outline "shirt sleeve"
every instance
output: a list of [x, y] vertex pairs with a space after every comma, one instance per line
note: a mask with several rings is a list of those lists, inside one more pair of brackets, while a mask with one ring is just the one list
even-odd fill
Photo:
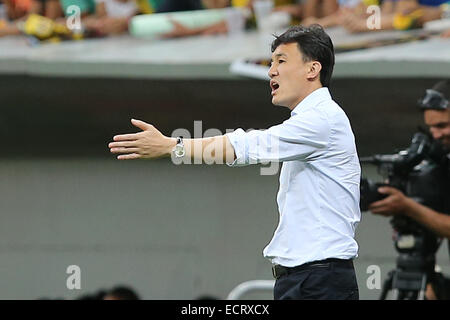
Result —
[[230, 166], [242, 166], [253, 164], [268, 162], [279, 162], [297, 160], [306, 160], [312, 155], [318, 151], [325, 149], [328, 144], [331, 129], [327, 117], [315, 110], [293, 116], [279, 125], [273, 126], [266, 130], [254, 130], [247, 132], [240, 128], [226, 135], [229, 139], [234, 149], [236, 157], [232, 163], [226, 163]]

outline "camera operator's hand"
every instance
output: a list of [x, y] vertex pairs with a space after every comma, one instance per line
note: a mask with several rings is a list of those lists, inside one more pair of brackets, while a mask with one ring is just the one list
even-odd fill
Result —
[[410, 198], [406, 197], [401, 191], [395, 188], [391, 187], [381, 187], [377, 189], [379, 193], [389, 195], [383, 199], [373, 203], [369, 207], [370, 211], [375, 214], [379, 214], [385, 216], [390, 216], [398, 214], [402, 214], [406, 213], [407, 205]]

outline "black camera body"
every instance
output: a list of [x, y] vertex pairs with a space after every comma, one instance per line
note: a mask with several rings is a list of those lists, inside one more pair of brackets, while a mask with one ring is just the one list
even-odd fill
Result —
[[[407, 196], [418, 202], [439, 212], [443, 212], [447, 210], [446, 202], [448, 189], [448, 165], [442, 162], [446, 159], [444, 150], [438, 141], [433, 141], [426, 133], [418, 132], [413, 136], [410, 148], [391, 155], [377, 155], [360, 159], [361, 163], [370, 163], [376, 165], [380, 173], [388, 178], [388, 183], [376, 183], [367, 179], [361, 178], [361, 194], [360, 205], [361, 211], [367, 211], [370, 204], [383, 198], [387, 195], [380, 194], [377, 190], [380, 186], [390, 186], [400, 190]], [[417, 293], [423, 289], [424, 283], [431, 278], [434, 273], [435, 261], [435, 255], [440, 245], [441, 241], [432, 231], [408, 217], [403, 215], [395, 215], [390, 222], [394, 230], [393, 238], [396, 250], [400, 253], [397, 259], [397, 268], [390, 277], [391, 286], [401, 292], [402, 296], [421, 296]], [[384, 298], [387, 292], [383, 291]]]
[[382, 186], [391, 186], [400, 190], [407, 196], [412, 198], [416, 201], [435, 210], [440, 211], [444, 210], [445, 204], [443, 193], [447, 185], [447, 167], [441, 164], [445, 154], [443, 148], [437, 141], [433, 141], [426, 133], [419, 132], [413, 135], [410, 147], [395, 154], [383, 155], [376, 155], [369, 157], [364, 157], [360, 159], [360, 163], [368, 163], [376, 165], [380, 173], [388, 178], [388, 183], [377, 183], [362, 177], [360, 187], [361, 191], [360, 200], [360, 205], [361, 211], [367, 211], [370, 204], [387, 196], [379, 193], [377, 189]]

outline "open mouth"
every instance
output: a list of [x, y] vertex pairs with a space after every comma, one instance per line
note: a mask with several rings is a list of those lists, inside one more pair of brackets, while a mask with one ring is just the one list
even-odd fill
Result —
[[272, 92], [270, 93], [274, 94], [279, 87], [279, 84], [274, 80], [270, 80], [270, 86], [272, 90]]

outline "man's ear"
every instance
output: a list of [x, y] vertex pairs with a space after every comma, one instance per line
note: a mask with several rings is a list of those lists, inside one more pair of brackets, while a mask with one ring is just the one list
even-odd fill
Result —
[[316, 79], [318, 79], [320, 76], [320, 72], [322, 68], [321, 63], [318, 61], [313, 61], [310, 63], [310, 67], [307, 75], [307, 79], [313, 81]]

